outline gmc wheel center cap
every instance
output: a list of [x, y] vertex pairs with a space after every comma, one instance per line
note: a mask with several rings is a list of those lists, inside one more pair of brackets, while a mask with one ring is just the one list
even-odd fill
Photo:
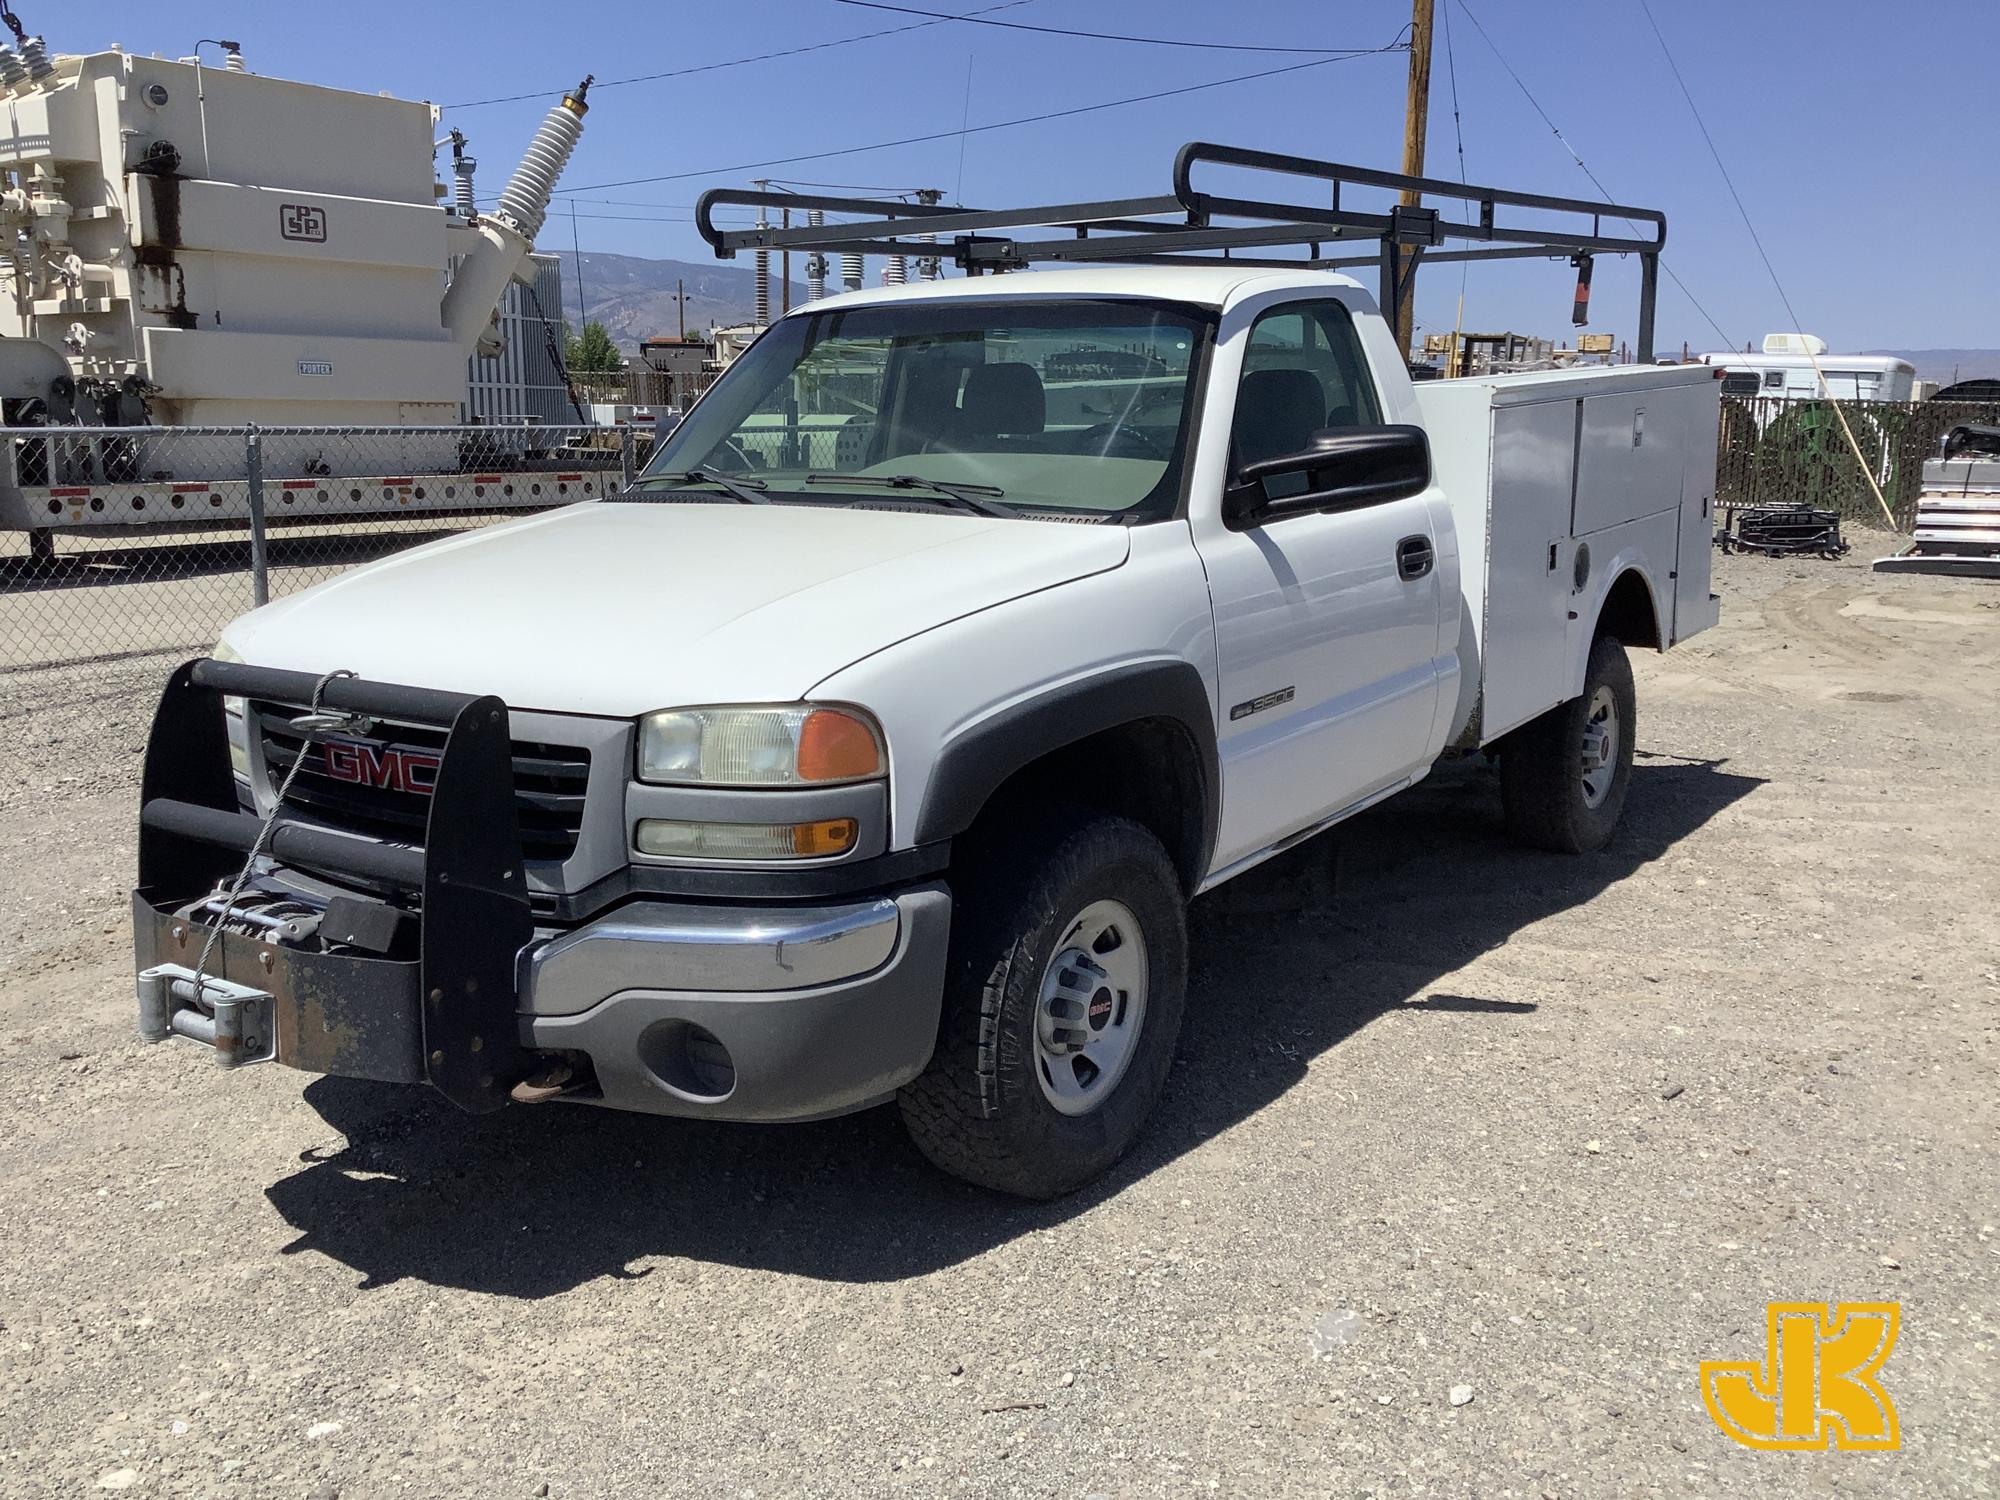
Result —
[[1088, 1023], [1093, 1031], [1101, 1031], [1111, 1020], [1115, 1006], [1114, 998], [1111, 991], [1105, 987], [1099, 987], [1093, 994], [1089, 1002], [1087, 1012]]

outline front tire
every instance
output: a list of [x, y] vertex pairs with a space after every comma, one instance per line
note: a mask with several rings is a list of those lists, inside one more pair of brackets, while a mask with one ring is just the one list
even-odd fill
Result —
[[1636, 696], [1629, 661], [1621, 643], [1611, 635], [1599, 635], [1593, 644], [1583, 693], [1516, 730], [1503, 744], [1501, 759], [1503, 801], [1509, 830], [1525, 843], [1559, 852], [1578, 854], [1602, 849], [1616, 828], [1629, 789], [1636, 730]]
[[919, 1149], [940, 1168], [977, 1185], [1031, 1199], [1060, 1196], [1100, 1176], [1134, 1144], [1160, 1095], [1180, 1030], [1186, 983], [1185, 905], [1174, 866], [1155, 836], [1129, 820], [1075, 810], [996, 839], [971, 839], [956, 892], [953, 943], [938, 1044], [929, 1068], [899, 1096], [904, 1123]]

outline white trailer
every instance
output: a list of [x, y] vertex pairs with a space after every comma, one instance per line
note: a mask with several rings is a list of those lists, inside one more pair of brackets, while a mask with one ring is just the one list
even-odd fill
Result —
[[1699, 355], [1700, 363], [1723, 370], [1723, 395], [1781, 402], [1834, 399], [1847, 401], [1908, 402], [1915, 397], [1915, 367], [1890, 355], [1830, 355], [1824, 341], [1810, 334], [1774, 333], [1766, 335], [1760, 352], [1718, 352]]

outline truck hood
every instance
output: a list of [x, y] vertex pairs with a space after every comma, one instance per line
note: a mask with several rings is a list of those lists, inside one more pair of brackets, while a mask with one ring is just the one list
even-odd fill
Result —
[[515, 708], [624, 717], [678, 705], [796, 700], [828, 675], [901, 640], [1013, 598], [1119, 567], [1130, 551], [1125, 527], [793, 504], [587, 503], [427, 545], [345, 574], [241, 618], [226, 633], [228, 644], [250, 663], [317, 673], [345, 667], [367, 678], [503, 698]]

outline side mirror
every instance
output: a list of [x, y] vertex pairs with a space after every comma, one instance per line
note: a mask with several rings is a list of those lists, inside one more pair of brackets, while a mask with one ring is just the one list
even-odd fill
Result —
[[1245, 466], [1224, 498], [1224, 521], [1233, 530], [1249, 529], [1291, 516], [1349, 510], [1421, 493], [1430, 484], [1431, 464], [1427, 435], [1423, 428], [1404, 424], [1322, 430], [1314, 434], [1310, 448]]

